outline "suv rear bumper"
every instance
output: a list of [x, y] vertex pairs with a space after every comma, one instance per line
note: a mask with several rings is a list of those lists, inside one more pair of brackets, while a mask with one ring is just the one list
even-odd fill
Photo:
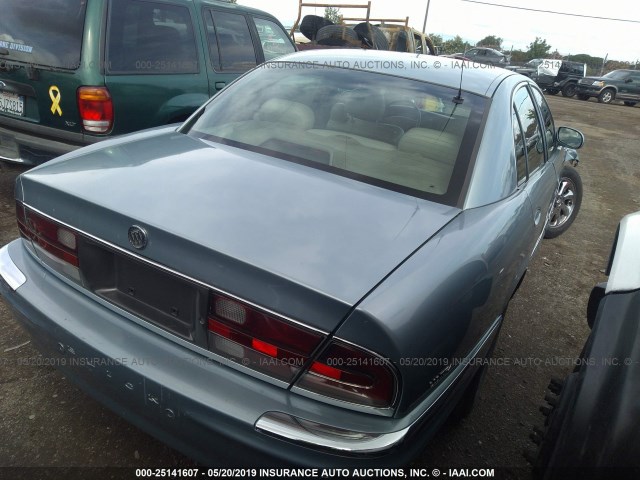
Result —
[[92, 136], [74, 132], [66, 132], [53, 128], [27, 122], [3, 116], [0, 120], [0, 161], [22, 164], [32, 166], [40, 164], [81, 147], [92, 144], [107, 138]]

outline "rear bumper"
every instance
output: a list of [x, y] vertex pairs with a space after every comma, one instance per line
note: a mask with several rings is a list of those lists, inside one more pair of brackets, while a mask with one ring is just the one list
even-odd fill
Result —
[[[421, 451], [451, 410], [475, 372], [471, 367], [451, 374], [451, 382], [431, 394], [403, 418], [386, 418], [342, 409], [294, 394], [287, 390], [239, 373], [128, 320], [126, 314], [83, 292], [54, 275], [42, 275], [43, 266], [25, 248], [21, 239], [0, 249], [0, 293], [6, 298], [16, 318], [30, 333], [37, 348], [70, 379], [99, 401], [153, 436], [204, 464], [255, 465], [362, 466], [386, 467], [406, 464]], [[480, 355], [495, 333], [491, 331], [475, 353]], [[295, 419], [304, 419], [303, 426], [320, 425], [320, 430], [302, 427]]]
[[98, 137], [72, 132], [66, 132], [53, 128], [29, 123], [21, 120], [5, 117], [0, 117], [0, 160], [20, 164], [32, 166], [40, 164], [81, 147], [103, 140], [106, 137]]

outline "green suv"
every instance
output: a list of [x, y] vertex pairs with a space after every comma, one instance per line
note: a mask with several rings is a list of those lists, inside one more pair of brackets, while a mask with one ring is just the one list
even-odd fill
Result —
[[578, 82], [577, 89], [577, 97], [582, 100], [587, 100], [591, 97], [596, 97], [599, 103], [610, 103], [614, 100], [622, 100], [626, 106], [635, 106], [640, 100], [640, 71], [636, 70], [621, 70], [612, 71], [601, 77], [586, 77]]
[[282, 26], [273, 16], [264, 12], [223, 1], [182, 0], [50, 0], [39, 2], [20, 0], [4, 0], [0, 20], [0, 160], [35, 165], [80, 147], [114, 136], [150, 127], [183, 121], [204, 102], [241, 74], [267, 60], [296, 50]]

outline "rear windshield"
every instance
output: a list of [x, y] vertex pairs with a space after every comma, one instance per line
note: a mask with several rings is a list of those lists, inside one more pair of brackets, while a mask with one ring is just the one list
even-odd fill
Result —
[[2, 0], [0, 7], [0, 59], [15, 61], [41, 66], [72, 70], [79, 67], [87, 0], [48, 0], [44, 1], [28, 0]]
[[485, 98], [463, 92], [463, 102], [453, 100], [459, 94], [457, 89], [381, 74], [326, 66], [273, 62], [259, 67], [214, 98], [190, 130], [190, 135], [291, 161], [449, 205], [456, 205], [460, 197], [485, 104]]

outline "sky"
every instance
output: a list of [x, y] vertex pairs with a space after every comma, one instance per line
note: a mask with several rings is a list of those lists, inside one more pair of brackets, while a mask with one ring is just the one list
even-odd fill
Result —
[[[592, 0], [482, 0], [488, 3], [591, 16], [631, 20], [636, 23], [607, 20], [601, 20], [504, 8], [460, 0], [430, 0], [426, 32], [442, 35], [445, 39], [458, 35], [472, 44], [491, 34], [503, 38], [503, 50], [519, 49], [524, 50], [538, 37], [544, 38], [553, 49], [564, 55], [584, 53], [613, 60], [635, 62], [640, 60], [640, 9], [630, 7], [637, 4], [629, 0], [609, 0], [605, 2]], [[371, 18], [399, 18], [410, 17], [409, 26], [422, 30], [428, 0], [372, 0]], [[238, 3], [268, 11], [275, 16], [286, 26], [292, 25], [297, 16], [299, 0], [238, 0]], [[366, 0], [317, 0], [317, 3], [366, 4]], [[340, 9], [344, 16], [358, 17], [366, 12], [361, 9]], [[303, 7], [303, 14], [323, 15], [324, 8]], [[316, 0], [305, 0], [305, 3], [312, 3]]]

